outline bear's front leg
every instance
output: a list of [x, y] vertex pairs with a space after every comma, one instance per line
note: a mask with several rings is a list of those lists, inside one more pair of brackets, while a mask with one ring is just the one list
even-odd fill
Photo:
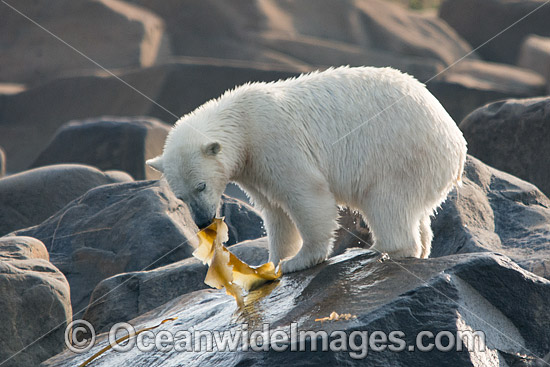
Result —
[[264, 206], [262, 213], [265, 223], [267, 232], [269, 248], [269, 261], [274, 263], [275, 267], [279, 264], [280, 260], [289, 257], [296, 255], [300, 248], [301, 242], [300, 234], [296, 226], [285, 212], [279, 207], [272, 204]]
[[281, 259], [293, 256], [299, 251], [301, 244], [301, 237], [296, 226], [285, 211], [278, 205], [272, 202], [265, 196], [253, 188], [240, 184], [246, 190], [252, 201], [255, 208], [261, 212], [267, 233], [269, 250], [269, 261], [277, 266]]
[[289, 197], [293, 198], [287, 203], [290, 216], [295, 223], [302, 237], [302, 246], [299, 252], [293, 257], [289, 259], [284, 259], [281, 263], [283, 273], [288, 273], [303, 270], [311, 267], [324, 261], [331, 254], [335, 231], [338, 227], [337, 219], [338, 213], [336, 202], [326, 183], [312, 180], [302, 187], [294, 187]]

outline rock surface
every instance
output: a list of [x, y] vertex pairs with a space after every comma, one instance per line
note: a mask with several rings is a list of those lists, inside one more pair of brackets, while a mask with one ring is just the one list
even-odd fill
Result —
[[458, 124], [464, 118], [473, 110], [496, 100], [508, 98], [523, 98], [544, 95], [546, 87], [546, 81], [541, 75], [530, 70], [507, 65], [487, 62], [479, 60], [464, 60], [442, 73], [438, 77], [427, 83], [428, 89], [432, 92]]
[[130, 118], [110, 117], [106, 116], [82, 121], [72, 121], [60, 127], [53, 139], [32, 165], [36, 167], [60, 163], [80, 163], [97, 167], [102, 170], [121, 170], [128, 173], [137, 180], [152, 179], [159, 179], [161, 174], [146, 165], [145, 161], [162, 153], [164, 142], [170, 130], [170, 126], [154, 118], [140, 117]]
[[516, 99], [494, 102], [472, 112], [459, 125], [468, 143], [469, 153], [491, 166], [507, 172], [532, 183], [541, 189], [546, 195], [550, 195], [550, 161], [545, 158], [550, 156], [550, 97], [517, 100]]
[[37, 168], [0, 179], [0, 236], [22, 228], [26, 228], [40, 223], [65, 206], [69, 202], [85, 193], [92, 188], [102, 185], [118, 182], [132, 181], [131, 177], [124, 173], [111, 171], [103, 172], [93, 167], [81, 165], [72, 165], [66, 164]]
[[[204, 282], [208, 267], [196, 258], [192, 257], [153, 270], [120, 274], [102, 281], [93, 291], [90, 302], [83, 317], [93, 325], [96, 331], [106, 331], [117, 322], [126, 322], [184, 294], [202, 289], [209, 288]], [[268, 261], [267, 238], [255, 239], [257, 240], [246, 241], [229, 248], [231, 252], [250, 265], [256, 266]]]
[[533, 34], [544, 36], [550, 36], [550, 27], [548, 27], [548, 19], [550, 19], [550, 9], [544, 0], [524, 0], [520, 1], [498, 0], [446, 0], [441, 4], [438, 15], [459, 33], [472, 47], [476, 48], [484, 44], [477, 52], [486, 60], [512, 64], [516, 63], [520, 47], [523, 41], [528, 35]]
[[63, 274], [48, 261], [48, 253], [42, 242], [36, 239], [28, 237], [1, 237], [0, 242], [0, 311], [0, 366], [35, 366], [64, 349], [64, 334], [66, 325], [71, 322], [72, 316], [69, 286]]
[[[0, 72], [0, 81], [36, 84], [49, 78], [81, 72], [85, 70], [101, 70], [100, 65], [106, 68], [116, 68], [132, 66], [150, 66], [167, 56], [167, 42], [162, 19], [150, 12], [119, 0], [107, 0], [95, 1], [83, 0], [77, 1], [57, 0], [42, 4], [31, 0], [20, 0], [16, 2], [6, 2], [0, 9], [3, 26], [10, 31], [1, 33], [0, 38], [2, 57]], [[67, 46], [64, 42], [75, 48], [78, 52]], [[77, 52], [90, 57], [91, 61]]]
[[[550, 282], [525, 271], [503, 256], [490, 254], [457, 255], [425, 260], [413, 259], [381, 261], [379, 256], [368, 250], [354, 250], [306, 271], [286, 275], [278, 282], [268, 284], [249, 294], [242, 309], [238, 309], [233, 298], [223, 291], [203, 290], [184, 295], [131, 321], [137, 330], [157, 324], [168, 317], [178, 317], [156, 329], [155, 333], [165, 330], [172, 333], [188, 330], [236, 331], [247, 327], [250, 336], [253, 330], [262, 330], [265, 324], [270, 327], [270, 339], [274, 339], [273, 332], [277, 330], [290, 334], [293, 322], [297, 330], [326, 331], [329, 335], [336, 330], [344, 331], [346, 342], [353, 331], [367, 331], [369, 335], [353, 334], [356, 350], [311, 352], [313, 342], [308, 338], [268, 344], [268, 352], [243, 351], [239, 340], [237, 352], [218, 351], [216, 343], [208, 352], [204, 343], [201, 351], [181, 353], [172, 348], [142, 352], [135, 347], [126, 353], [107, 352], [94, 362], [94, 366], [136, 365], [160, 363], [164, 366], [199, 365], [220, 365], [228, 366], [318, 365], [377, 366], [381, 365], [404, 366], [427, 365], [466, 366], [494, 366], [544, 356], [550, 344], [550, 314], [545, 312], [550, 294]], [[429, 331], [434, 335], [446, 331], [455, 336], [459, 330], [482, 331], [485, 335], [486, 351], [475, 351], [473, 343], [464, 343], [462, 352], [421, 352], [415, 340], [420, 331]], [[368, 339], [376, 329], [388, 333], [399, 329], [406, 349], [399, 353], [387, 349], [379, 352], [368, 345]], [[98, 343], [90, 352], [80, 355], [64, 352], [44, 362], [42, 366], [75, 366], [107, 344], [105, 335], [98, 338]], [[326, 317], [334, 311], [358, 316], [348, 321], [316, 322], [316, 318]], [[320, 335], [315, 335], [314, 340], [318, 348], [322, 348]], [[305, 352], [292, 352], [300, 343], [304, 346]], [[511, 299], [529, 301], [529, 308], [522, 302], [510, 302]], [[425, 337], [420, 345], [435, 341]], [[282, 352], [274, 351], [273, 346], [287, 349]], [[342, 335], [332, 334], [332, 342]], [[399, 345], [386, 341], [385, 345]], [[366, 353], [360, 353], [363, 345]]]
[[531, 35], [526, 38], [522, 44], [518, 61], [518, 66], [525, 68], [530, 69], [542, 75], [546, 79], [548, 87], [548, 94], [550, 94], [550, 37], [542, 37], [534, 35]]

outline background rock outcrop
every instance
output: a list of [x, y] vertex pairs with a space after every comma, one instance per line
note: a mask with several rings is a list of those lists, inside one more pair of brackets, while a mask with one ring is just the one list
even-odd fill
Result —
[[128, 173], [137, 180], [160, 178], [161, 174], [146, 165], [145, 161], [162, 153], [164, 142], [171, 126], [153, 118], [139, 117], [132, 118], [106, 117], [81, 121], [72, 121], [61, 126], [50, 143], [34, 162], [32, 166], [36, 167], [61, 163], [76, 163], [85, 164], [97, 167], [102, 170], [121, 170]]
[[504, 100], [491, 103], [472, 112], [459, 125], [467, 141], [469, 153], [489, 165], [496, 168], [507, 172], [532, 183], [541, 189], [546, 195], [550, 195], [550, 161], [546, 158], [550, 156], [550, 103], [550, 97], [540, 97], [542, 98]]
[[439, 10], [439, 16], [458, 32], [473, 48], [479, 48], [477, 53], [487, 60], [512, 64], [516, 63], [522, 41], [531, 34], [535, 34], [543, 36], [550, 36], [550, 29], [546, 20], [550, 18], [550, 7], [542, 0], [525, 0], [519, 1], [497, 0], [444, 0]]
[[99, 71], [103, 68], [144, 67], [150, 66], [168, 56], [169, 52], [163, 20], [151, 12], [123, 1], [115, 0], [103, 0], [99, 1], [81, 0], [76, 1], [56, 0], [46, 3], [25, 0], [13, 2], [5, 2], [0, 9], [4, 29], [9, 30], [0, 34], [0, 41], [3, 56], [0, 71], [0, 81], [35, 84], [47, 79], [95, 70]]

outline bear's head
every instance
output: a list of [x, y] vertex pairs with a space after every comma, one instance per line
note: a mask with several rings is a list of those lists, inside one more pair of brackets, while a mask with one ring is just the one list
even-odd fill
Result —
[[197, 226], [202, 229], [211, 223], [216, 214], [220, 199], [228, 181], [224, 167], [220, 157], [222, 148], [220, 143], [186, 129], [188, 134], [170, 134], [167, 139], [163, 154], [146, 162], [151, 167], [162, 173], [176, 197], [186, 203]]

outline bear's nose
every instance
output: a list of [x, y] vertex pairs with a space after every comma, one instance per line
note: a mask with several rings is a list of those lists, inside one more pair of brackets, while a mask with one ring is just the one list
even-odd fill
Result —
[[203, 221], [200, 221], [196, 222], [196, 224], [200, 231], [201, 230], [202, 230], [209, 226], [212, 222], [214, 218], [211, 219]]

